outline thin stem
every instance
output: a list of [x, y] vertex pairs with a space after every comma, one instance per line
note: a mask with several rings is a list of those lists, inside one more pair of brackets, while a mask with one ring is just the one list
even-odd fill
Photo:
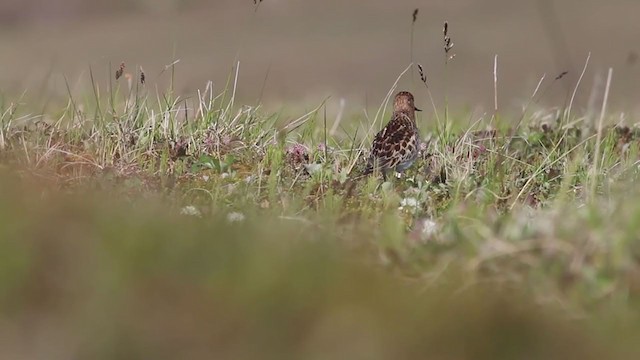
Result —
[[596, 145], [592, 169], [592, 176], [591, 183], [590, 194], [592, 198], [596, 196], [597, 181], [599, 169], [600, 153], [601, 149], [602, 131], [604, 119], [605, 118], [607, 105], [611, 82], [612, 79], [613, 69], [609, 68], [601, 112], [598, 124], [596, 140]]

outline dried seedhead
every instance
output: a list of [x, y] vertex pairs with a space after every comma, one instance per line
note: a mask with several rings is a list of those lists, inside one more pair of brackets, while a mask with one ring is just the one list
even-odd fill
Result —
[[445, 20], [443, 28], [444, 42], [444, 47], [446, 59], [447, 62], [452, 59], [455, 58], [455, 54], [449, 54], [453, 47], [454, 47], [454, 43], [452, 42], [451, 38], [448, 33], [448, 22], [446, 21]]
[[419, 12], [419, 9], [417, 8], [415, 9], [414, 10], [412, 16], [412, 23], [415, 23], [417, 21], [417, 17]]
[[421, 79], [421, 80], [425, 85], [428, 89], [427, 79], [423, 69], [422, 65], [418, 63], [417, 65], [418, 67], [419, 72]]
[[144, 71], [142, 67], [140, 67], [140, 82], [143, 86], [145, 84], [146, 80], [146, 76]]
[[125, 67], [125, 63], [123, 62], [122, 62], [119, 67], [115, 74], [116, 81], [117, 80], [123, 75]]

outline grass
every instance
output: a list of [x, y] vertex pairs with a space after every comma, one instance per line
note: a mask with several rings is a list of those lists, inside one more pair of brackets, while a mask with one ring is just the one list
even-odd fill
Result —
[[[324, 102], [300, 115], [264, 112], [260, 106], [237, 104], [233, 75], [227, 88], [216, 94], [212, 83], [192, 97], [178, 97], [172, 89], [153, 93], [151, 84], [139, 84], [140, 72], [123, 74], [105, 89], [92, 82], [93, 94], [69, 94], [67, 105], [35, 115], [21, 98], [0, 101], [0, 214], [0, 316], [4, 357], [105, 358], [414, 358], [426, 353], [435, 358], [628, 358], [637, 351], [637, 315], [640, 287], [639, 204], [632, 200], [638, 195], [638, 131], [624, 125], [604, 126], [616, 119], [604, 110], [596, 130], [574, 108], [570, 115], [546, 109], [526, 109], [521, 118], [500, 121], [518, 127], [491, 128], [471, 114], [447, 113], [446, 137], [424, 118], [418, 123], [427, 141], [420, 160], [403, 178], [384, 183], [374, 177], [352, 182], [348, 178], [361, 169], [376, 125], [386, 121], [384, 101], [374, 117], [346, 116], [331, 137]], [[175, 77], [172, 65], [166, 72]]]

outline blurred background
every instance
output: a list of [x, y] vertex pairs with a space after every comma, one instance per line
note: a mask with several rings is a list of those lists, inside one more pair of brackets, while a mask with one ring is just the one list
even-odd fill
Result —
[[[176, 91], [183, 95], [192, 94], [211, 80], [219, 91], [224, 88], [236, 62], [240, 62], [238, 96], [243, 103], [254, 103], [259, 100], [269, 105], [318, 104], [328, 95], [333, 103], [344, 97], [348, 108], [358, 111], [364, 106], [377, 106], [397, 77], [412, 60], [423, 64], [438, 107], [443, 104], [445, 89], [453, 107], [492, 110], [494, 105], [493, 82], [494, 55], [498, 55], [498, 105], [505, 110], [519, 111], [545, 73], [546, 78], [540, 103], [551, 106], [563, 106], [576, 83], [589, 52], [591, 60], [578, 94], [578, 107], [587, 107], [590, 97], [600, 104], [608, 67], [614, 68], [610, 100], [613, 111], [638, 112], [640, 35], [640, 2], [633, 0], [483, 0], [397, 0], [341, 1], [265, 0], [256, 6], [253, 0], [116, 0], [108, 2], [89, 0], [0, 0], [0, 91], [13, 93], [46, 89], [66, 95], [62, 74], [66, 75], [74, 89], [89, 87], [89, 67], [101, 86], [123, 60], [132, 72], [142, 65], [151, 85], [162, 89], [170, 81], [164, 66], [178, 60], [175, 76]], [[442, 33], [443, 21], [448, 19], [456, 56], [445, 73]], [[418, 74], [402, 79], [401, 87], [415, 90], [423, 107], [428, 108], [428, 98]], [[413, 53], [411, 49], [412, 13], [417, 7], [419, 11], [414, 30]], [[566, 70], [570, 73], [554, 83], [553, 78]]]

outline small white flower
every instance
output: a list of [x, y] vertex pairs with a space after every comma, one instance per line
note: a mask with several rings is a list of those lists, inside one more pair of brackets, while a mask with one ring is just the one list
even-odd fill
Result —
[[422, 222], [422, 226], [421, 231], [423, 239], [424, 238], [430, 238], [435, 235], [438, 230], [438, 225], [434, 220], [430, 219], [424, 219]]
[[416, 198], [410, 197], [409, 198], [405, 198], [401, 200], [400, 207], [401, 209], [407, 207], [414, 208], [418, 207], [419, 202], [418, 201]]
[[190, 205], [184, 207], [180, 210], [180, 214], [183, 215], [190, 216], [201, 217], [202, 216], [201, 212], [194, 206]]
[[208, 175], [203, 175], [202, 178], [205, 182], [208, 182], [210, 178]]
[[229, 223], [240, 222], [244, 221], [245, 220], [245, 216], [243, 213], [237, 212], [232, 212], [227, 215], [227, 220]]
[[409, 235], [409, 239], [412, 245], [417, 246], [426, 244], [430, 242], [443, 243], [444, 239], [439, 238], [438, 234], [441, 230], [441, 226], [438, 222], [431, 218], [424, 218], [416, 220], [413, 230]]

